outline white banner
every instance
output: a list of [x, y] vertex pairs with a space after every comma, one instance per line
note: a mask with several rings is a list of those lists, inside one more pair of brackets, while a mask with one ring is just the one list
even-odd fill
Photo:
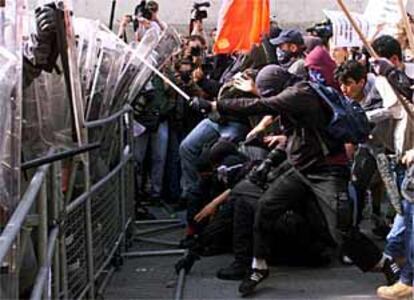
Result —
[[[376, 24], [387, 24], [394, 25], [399, 22], [402, 18], [398, 2], [400, 0], [370, 0], [366, 8], [364, 15], [366, 19], [370, 20], [371, 23]], [[407, 0], [403, 0], [404, 6], [407, 7]]]
[[[334, 47], [361, 47], [363, 44], [358, 35], [349, 21], [345, 14], [341, 11], [324, 10], [324, 14], [329, 18], [332, 23], [333, 29], [333, 35], [331, 45]], [[375, 27], [364, 15], [356, 13], [352, 13], [353, 16], [356, 22], [366, 37], [370, 37], [375, 31]]]

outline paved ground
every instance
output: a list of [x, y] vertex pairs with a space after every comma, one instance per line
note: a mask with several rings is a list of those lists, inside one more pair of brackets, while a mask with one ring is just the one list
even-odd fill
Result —
[[[316, 269], [281, 267], [272, 267], [270, 278], [263, 283], [256, 294], [248, 299], [304, 300], [328, 299], [333, 300], [367, 300], [376, 299], [375, 294], [376, 287], [383, 283], [383, 276], [376, 274], [363, 274], [357, 269], [336, 264], [328, 268]], [[105, 293], [105, 299], [174, 299], [176, 281], [177, 277], [174, 272], [173, 266], [179, 256], [164, 257], [138, 258], [125, 260], [122, 269], [115, 273]], [[184, 299], [240, 299], [237, 293], [238, 282], [224, 281], [218, 280], [215, 276], [217, 269], [231, 262], [231, 255], [223, 255], [214, 257], [204, 258], [196, 263], [192, 271], [186, 278], [184, 294]], [[181, 229], [157, 235], [152, 237], [167, 239], [171, 241], [177, 241], [184, 231]], [[131, 250], [168, 249], [168, 247], [144, 243], [135, 243]]]

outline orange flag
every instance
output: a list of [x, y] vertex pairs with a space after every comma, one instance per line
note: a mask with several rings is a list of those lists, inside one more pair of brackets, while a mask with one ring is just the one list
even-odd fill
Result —
[[219, 18], [217, 38], [213, 50], [217, 54], [222, 54], [238, 52], [247, 52], [251, 49], [253, 45], [259, 43], [263, 34], [267, 34], [270, 29], [270, 15], [269, 0], [223, 0], [223, 2]]

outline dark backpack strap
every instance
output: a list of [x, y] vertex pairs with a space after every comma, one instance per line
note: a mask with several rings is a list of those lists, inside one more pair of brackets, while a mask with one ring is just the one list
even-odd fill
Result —
[[[313, 128], [313, 130], [317, 138], [322, 150], [324, 156], [328, 156], [330, 153], [330, 151], [327, 145], [323, 139], [319, 131], [315, 128]], [[310, 87], [328, 104], [330, 103], [330, 102], [326, 95], [321, 91], [320, 86], [321, 85], [312, 82], [308, 82]]]

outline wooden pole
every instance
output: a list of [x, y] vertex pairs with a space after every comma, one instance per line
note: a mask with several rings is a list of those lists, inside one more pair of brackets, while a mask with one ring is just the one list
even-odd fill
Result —
[[380, 57], [378, 55], [375, 51], [365, 36], [348, 9], [342, 0], [337, 0], [338, 5], [339, 5], [344, 13], [345, 14], [352, 25], [354, 29], [363, 43], [371, 57], [376, 59]]
[[[344, 0], [337, 0], [337, 2], [357, 33], [372, 58], [376, 59], [380, 58], [366, 38], [362, 31], [359, 27], [358, 25], [343, 1]], [[411, 120], [414, 120], [414, 110], [413, 106], [411, 102], [396, 91], [395, 92], [398, 100], [401, 104]], [[390, 86], [392, 87], [391, 83]]]
[[406, 9], [404, 5], [403, 0], [398, 0], [398, 2], [400, 10], [404, 24], [406, 30], [407, 36], [409, 43], [409, 48], [414, 51], [414, 37], [413, 32], [407, 13]]

